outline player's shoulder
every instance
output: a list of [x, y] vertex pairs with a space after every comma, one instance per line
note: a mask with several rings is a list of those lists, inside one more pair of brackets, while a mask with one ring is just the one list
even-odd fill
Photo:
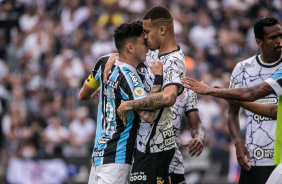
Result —
[[251, 68], [256, 66], [257, 62], [256, 63], [257, 55], [255, 55], [251, 57], [237, 63], [234, 69], [241, 70], [248, 68]]
[[167, 53], [161, 55], [160, 57], [166, 57], [168, 59], [179, 59], [184, 61], [185, 59], [184, 55], [182, 51], [179, 46], [178, 47], [177, 49]]
[[106, 54], [108, 55], [104, 55], [100, 57], [97, 61], [97, 63], [103, 64], [101, 63], [106, 64], [107, 62], [107, 61], [111, 55], [112, 54]]

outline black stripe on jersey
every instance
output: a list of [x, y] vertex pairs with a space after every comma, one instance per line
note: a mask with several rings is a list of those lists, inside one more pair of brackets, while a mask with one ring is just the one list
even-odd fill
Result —
[[178, 48], [177, 49], [170, 52], [166, 53], [163, 54], [158, 56], [160, 60], [160, 57], [167, 55], [174, 52], [180, 51], [180, 47], [177, 45]]
[[195, 111], [198, 111], [198, 109], [193, 109], [186, 111], [185, 114]]
[[[124, 126], [122, 121], [119, 117], [117, 113], [116, 114], [116, 132], [112, 135], [112, 139], [111, 139], [107, 142], [107, 146], [104, 150], [104, 157], [103, 164], [116, 163], [115, 161], [117, 157], [117, 145], [120, 139], [121, 133], [125, 130], [126, 126]], [[119, 71], [118, 77], [117, 77], [116, 81], [119, 81], [117, 89], [113, 89], [115, 94], [115, 108], [116, 113], [118, 108], [121, 102], [121, 100], [124, 100], [121, 94], [120, 89], [121, 88], [126, 94], [130, 100], [134, 99], [132, 91], [124, 75], [120, 70], [121, 69], [117, 68]], [[134, 116], [132, 127], [129, 131], [129, 136], [127, 140], [125, 154], [125, 163], [130, 164], [132, 163], [132, 156], [137, 135], [137, 131], [138, 125], [139, 116], [134, 110], [134, 112], [135, 118]], [[114, 65], [113, 69], [118, 66]]]
[[150, 142], [153, 137], [154, 136], [156, 132], [156, 128], [158, 123], [160, 119], [164, 109], [161, 109], [159, 112], [158, 116], [157, 117], [153, 123], [153, 128], [147, 143], [145, 152], [148, 153], [150, 153]]
[[282, 79], [278, 79], [277, 82], [282, 88]]
[[179, 87], [180, 89], [181, 87], [181, 91], [179, 92], [178, 92], [177, 96], [181, 95], [184, 90], [184, 86], [182, 84], [178, 83], [170, 83], [166, 85], [162, 88], [164, 88], [171, 85], [175, 85]]
[[[94, 67], [92, 71], [94, 77], [96, 75], [100, 67], [100, 66], [104, 68], [106, 63], [107, 63], [107, 61], [109, 57], [110, 56], [103, 56], [99, 58], [97, 62], [96, 62]], [[103, 74], [102, 72], [101, 75]]]
[[261, 62], [258, 56], [257, 54], [256, 59], [259, 65], [261, 65], [261, 66], [266, 68], [270, 68], [274, 67], [278, 65], [282, 62], [282, 58], [276, 63], [272, 65], [265, 65], [262, 63]]

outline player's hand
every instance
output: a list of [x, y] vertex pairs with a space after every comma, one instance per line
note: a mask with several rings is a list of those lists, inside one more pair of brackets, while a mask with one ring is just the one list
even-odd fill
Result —
[[109, 74], [112, 67], [115, 62], [115, 61], [119, 59], [119, 55], [116, 53], [113, 54], [109, 57], [105, 66], [105, 68], [103, 74], [103, 83], [105, 82]]
[[129, 115], [129, 110], [126, 102], [122, 100], [121, 99], [121, 103], [117, 110], [118, 114], [118, 115], [122, 121], [125, 127], [127, 125], [127, 121], [126, 121], [128, 113]]
[[101, 87], [97, 88], [91, 96], [91, 99], [93, 99], [97, 96], [98, 97], [100, 92], [100, 88]]
[[183, 84], [187, 84], [183, 86], [186, 87], [184, 88], [190, 89], [197, 93], [205, 95], [208, 95], [209, 91], [209, 89], [210, 87], [206, 84], [202, 82], [200, 82], [192, 78], [186, 77], [184, 78], [182, 78], [181, 81]]
[[152, 73], [155, 75], [161, 75], [162, 77], [163, 73], [163, 64], [159, 61], [153, 61], [151, 64], [150, 68]]
[[243, 141], [241, 141], [235, 144], [236, 150], [237, 159], [238, 163], [241, 167], [243, 169], [247, 171], [248, 171], [252, 168], [251, 167], [247, 162], [245, 158], [245, 156], [247, 156], [248, 162], [252, 162], [252, 161], [250, 157], [249, 152]]
[[193, 138], [192, 140], [188, 141], [188, 142], [183, 144], [183, 146], [187, 146], [188, 153], [192, 158], [196, 153], [196, 156], [198, 156], [202, 153], [204, 146], [204, 140], [200, 138]]

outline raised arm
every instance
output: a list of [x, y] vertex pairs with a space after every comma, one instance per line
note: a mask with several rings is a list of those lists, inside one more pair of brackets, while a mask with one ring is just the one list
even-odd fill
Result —
[[185, 86], [185, 88], [191, 89], [197, 93], [205, 95], [209, 95], [221, 98], [229, 99], [234, 100], [250, 101], [254, 101], [262, 97], [275, 93], [273, 89], [268, 83], [264, 82], [254, 86], [246, 88], [222, 89], [224, 88], [212, 88], [203, 83], [199, 82], [194, 79], [186, 77], [180, 81], [185, 84], [190, 86]]
[[267, 117], [274, 119], [278, 119], [277, 118], [278, 105], [276, 104], [261, 104], [252, 102], [238, 101], [231, 101], [231, 103], [234, 103], [239, 105], [243, 108], [252, 112], [259, 115]]

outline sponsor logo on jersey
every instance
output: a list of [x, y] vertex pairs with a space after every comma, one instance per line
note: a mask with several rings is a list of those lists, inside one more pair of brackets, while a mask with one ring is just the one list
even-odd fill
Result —
[[169, 128], [165, 130], [162, 131], [162, 133], [164, 140], [164, 144], [165, 146], [169, 146], [175, 143], [174, 134], [173, 127]]
[[131, 72], [128, 73], [133, 83], [134, 87], [139, 85], [138, 78]]
[[106, 83], [109, 87], [116, 89], [117, 89], [117, 88], [119, 81], [115, 81], [107, 80]]
[[271, 121], [274, 119], [267, 117], [262, 116], [255, 114], [253, 116], [254, 121], [255, 121], [259, 124], [263, 121]]
[[259, 147], [258, 146], [255, 150], [254, 148], [253, 154], [255, 158], [259, 160], [263, 158], [273, 158], [274, 156], [274, 149], [263, 149]]
[[162, 177], [157, 177], [157, 184], [164, 184], [164, 179], [163, 181]]
[[134, 90], [134, 94], [137, 96], [143, 96], [145, 93], [144, 89], [141, 87], [136, 87]]
[[167, 83], [171, 81], [172, 81], [172, 72], [173, 68], [172, 67], [168, 67], [166, 71], [164, 72], [166, 73], [165, 82], [163, 83]]
[[104, 150], [100, 151], [94, 151], [94, 152], [93, 156], [96, 157], [103, 157], [104, 155]]
[[100, 144], [106, 144], [109, 139], [110, 141], [110, 138], [102, 137], [100, 137], [97, 142]]
[[111, 93], [106, 87], [104, 90], [104, 96], [105, 94], [108, 98], [115, 99], [115, 95], [112, 91]]
[[131, 181], [146, 181], [147, 179], [147, 174], [146, 176], [144, 172], [139, 172], [141, 173], [137, 172], [133, 172], [135, 173], [131, 173], [130, 180]]
[[151, 90], [151, 87], [150, 86], [147, 82], [146, 80], [144, 84], [144, 89], [148, 92], [152, 91]]
[[254, 66], [254, 64], [252, 64], [246, 63], [245, 65], [240, 67], [240, 70], [247, 68], [255, 67]]
[[278, 99], [274, 97], [270, 97], [272, 98], [267, 98], [259, 99], [255, 101], [256, 103], [265, 104], [278, 104]]

